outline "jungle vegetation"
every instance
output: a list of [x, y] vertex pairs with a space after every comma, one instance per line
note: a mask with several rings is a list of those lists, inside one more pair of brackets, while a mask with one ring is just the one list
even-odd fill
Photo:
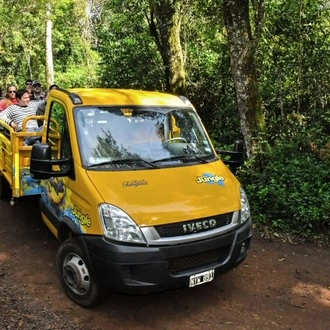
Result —
[[30, 1], [0, 0], [0, 85], [4, 87], [11, 82], [23, 87], [27, 78], [40, 79], [45, 87], [55, 83], [63, 87], [111, 87], [164, 90], [185, 95], [192, 101], [217, 148], [230, 149], [237, 138], [245, 142], [246, 162], [237, 174], [248, 194], [255, 226], [261, 230], [280, 235], [291, 235], [313, 240], [321, 237], [329, 241], [330, 223], [330, 143], [329, 139], [330, 123], [329, 84], [330, 60], [330, 1], [326, 0], [193, 0], [48, 0]]

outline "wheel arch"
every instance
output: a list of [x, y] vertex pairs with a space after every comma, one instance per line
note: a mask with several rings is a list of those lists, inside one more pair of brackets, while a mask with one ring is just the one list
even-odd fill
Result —
[[60, 221], [59, 226], [57, 230], [57, 237], [60, 243], [63, 243], [65, 240], [76, 237], [81, 236], [81, 233], [77, 227], [70, 218], [69, 218], [65, 216]]
[[78, 243], [82, 250], [86, 259], [86, 261], [91, 273], [95, 276], [94, 268], [93, 267], [84, 238], [84, 234], [81, 233], [78, 228], [74, 223], [69, 217], [65, 216], [61, 220], [58, 228], [57, 235], [58, 240], [60, 244], [69, 239], [73, 239]]

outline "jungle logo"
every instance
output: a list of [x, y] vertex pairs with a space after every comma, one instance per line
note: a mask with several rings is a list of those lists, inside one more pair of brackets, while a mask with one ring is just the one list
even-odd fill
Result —
[[136, 188], [136, 187], [148, 185], [148, 182], [144, 180], [136, 180], [132, 181], [126, 181], [122, 183], [122, 187], [126, 188], [128, 187], [132, 187]]
[[91, 220], [88, 214], [84, 214], [78, 206], [74, 205], [72, 212], [72, 213], [79, 221], [81, 226], [85, 226], [90, 227], [91, 225]]
[[196, 183], [200, 184], [204, 183], [209, 184], [217, 184], [221, 186], [225, 186], [225, 178], [222, 176], [215, 174], [208, 173], [204, 173], [202, 176], [198, 176], [196, 179]]

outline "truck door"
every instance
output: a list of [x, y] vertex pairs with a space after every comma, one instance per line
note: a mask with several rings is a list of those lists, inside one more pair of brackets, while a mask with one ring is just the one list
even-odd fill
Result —
[[[65, 106], [63, 104], [53, 101], [51, 104], [49, 117], [47, 135], [47, 142], [52, 146], [52, 159], [61, 159], [72, 156], [69, 128]], [[67, 192], [67, 186], [66, 181], [71, 179], [67, 177], [53, 177], [44, 181], [44, 194], [43, 196], [46, 207], [48, 207], [50, 211], [57, 221], [62, 217], [65, 207], [65, 200]], [[68, 165], [61, 165], [61, 170], [65, 170], [63, 167]]]

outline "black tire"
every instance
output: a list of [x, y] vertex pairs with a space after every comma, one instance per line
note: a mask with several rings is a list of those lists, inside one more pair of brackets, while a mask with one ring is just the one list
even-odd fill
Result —
[[90, 307], [96, 305], [104, 299], [106, 295], [106, 291], [96, 284], [92, 277], [88, 264], [87, 259], [77, 241], [73, 239], [70, 239], [63, 242], [58, 250], [56, 260], [59, 279], [62, 287], [69, 298], [78, 305], [85, 307]]
[[0, 199], [9, 199], [12, 195], [10, 186], [5, 177], [0, 173]]

